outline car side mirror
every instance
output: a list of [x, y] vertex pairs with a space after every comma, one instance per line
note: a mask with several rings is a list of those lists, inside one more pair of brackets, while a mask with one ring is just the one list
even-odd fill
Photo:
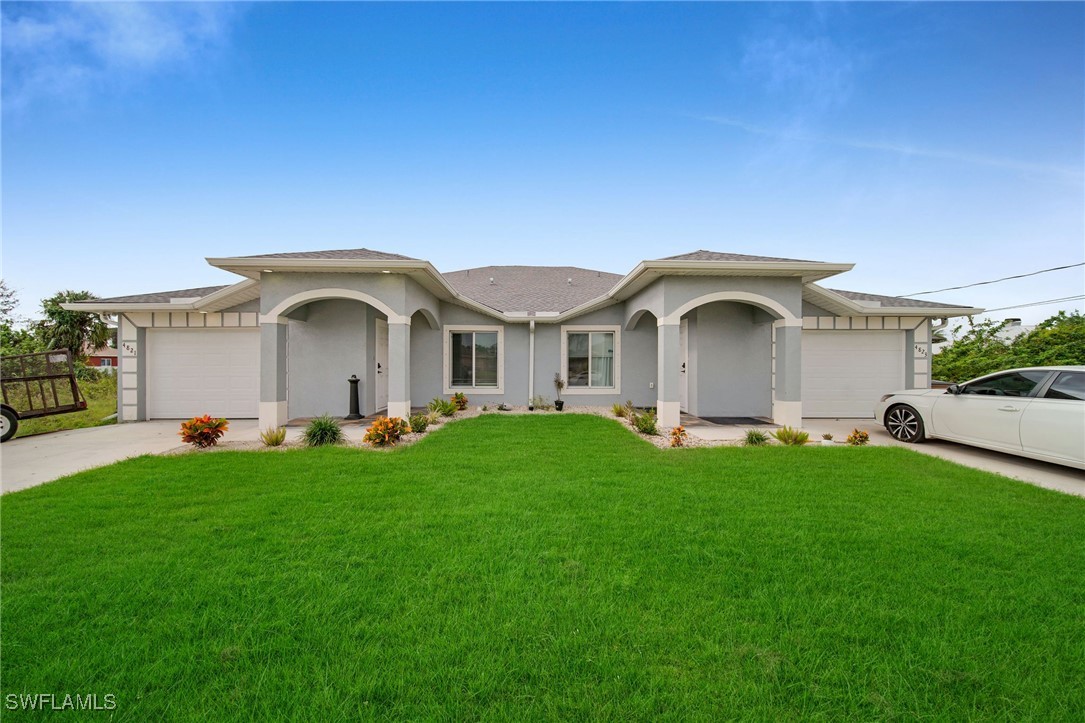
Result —
[[960, 386], [956, 384], [953, 384], [946, 388], [946, 393], [954, 395], [959, 395], [962, 391]]

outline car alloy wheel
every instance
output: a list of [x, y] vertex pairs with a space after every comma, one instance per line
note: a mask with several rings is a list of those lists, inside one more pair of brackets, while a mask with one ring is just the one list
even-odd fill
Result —
[[923, 431], [923, 425], [922, 420], [913, 408], [906, 406], [896, 406], [891, 409], [886, 416], [885, 427], [894, 438], [901, 441], [911, 443], [919, 441], [922, 437]]

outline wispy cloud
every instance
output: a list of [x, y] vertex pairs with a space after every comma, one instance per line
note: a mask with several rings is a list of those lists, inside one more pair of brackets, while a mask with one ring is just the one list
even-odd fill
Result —
[[779, 31], [778, 33], [746, 42], [741, 66], [748, 79], [761, 85], [762, 89], [772, 96], [786, 99], [789, 104], [800, 106], [803, 111], [821, 111], [846, 104], [852, 93], [855, 68], [853, 58], [826, 35], [803, 36]]
[[1008, 169], [1021, 172], [1054, 175], [1068, 180], [1083, 181], [1083, 170], [1056, 165], [1026, 162], [1013, 159], [949, 150], [928, 148], [911, 144], [877, 141], [819, 134], [801, 130], [777, 129], [761, 126], [725, 116], [702, 116], [696, 116], [701, 120], [782, 141], [792, 141], [831, 145], [856, 149], [896, 154], [903, 156], [926, 158]]
[[227, 45], [238, 6], [214, 3], [106, 3], [6, 3], [2, 4], [3, 75], [3, 102], [6, 111], [17, 111], [41, 100], [83, 101], [94, 91], [140, 81], [157, 72], [188, 66]]

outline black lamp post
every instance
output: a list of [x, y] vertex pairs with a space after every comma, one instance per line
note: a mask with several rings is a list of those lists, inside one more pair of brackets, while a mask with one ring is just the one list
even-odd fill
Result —
[[349, 388], [349, 413], [345, 419], [350, 420], [356, 420], [362, 418], [359, 412], [359, 379], [355, 374], [348, 378]]

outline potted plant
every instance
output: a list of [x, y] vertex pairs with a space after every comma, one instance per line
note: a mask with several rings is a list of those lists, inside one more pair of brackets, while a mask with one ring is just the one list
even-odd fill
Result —
[[822, 435], [821, 446], [831, 446], [834, 444], [833, 437], [832, 433], [826, 433]]
[[561, 391], [565, 388], [566, 384], [565, 380], [562, 379], [559, 373], [555, 373], [553, 382], [556, 390], [555, 408], [559, 412], [563, 410], [564, 402], [561, 398]]

